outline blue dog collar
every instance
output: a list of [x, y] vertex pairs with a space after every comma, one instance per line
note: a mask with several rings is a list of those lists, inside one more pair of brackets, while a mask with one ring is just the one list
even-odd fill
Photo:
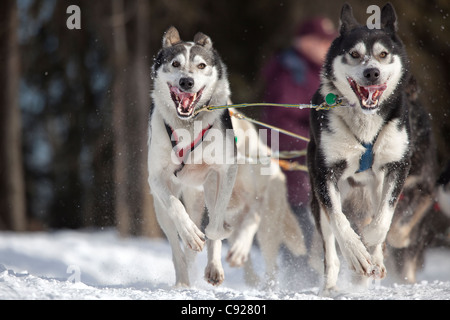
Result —
[[365, 144], [367, 143], [362, 143], [366, 150], [365, 151], [362, 155], [360, 159], [360, 166], [358, 171], [356, 172], [358, 173], [363, 172], [367, 170], [372, 168], [373, 160], [373, 144], [371, 143]]

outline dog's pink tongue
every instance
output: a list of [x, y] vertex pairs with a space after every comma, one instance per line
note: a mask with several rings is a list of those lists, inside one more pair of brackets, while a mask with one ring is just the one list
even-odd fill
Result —
[[192, 102], [192, 100], [193, 94], [182, 92], [181, 91], [178, 95], [179, 99], [180, 99], [180, 103], [184, 109], [188, 109]]
[[376, 99], [376, 95], [378, 91], [377, 89], [372, 88], [368, 88], [368, 99], [367, 99], [370, 104], [374, 103]]
[[379, 86], [373, 86], [365, 87], [365, 88], [368, 92], [367, 103], [372, 104], [376, 102], [376, 101], [382, 93], [383, 93], [387, 86], [385, 85], [381, 85]]

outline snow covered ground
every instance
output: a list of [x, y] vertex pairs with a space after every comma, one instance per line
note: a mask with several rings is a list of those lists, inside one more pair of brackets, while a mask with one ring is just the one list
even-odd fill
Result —
[[[225, 282], [219, 287], [212, 287], [201, 278], [206, 264], [206, 252], [200, 253], [197, 257], [192, 289], [173, 289], [175, 279], [170, 248], [167, 241], [142, 238], [120, 238], [114, 230], [105, 231], [61, 231], [49, 233], [0, 233], [0, 299], [62, 299], [73, 300], [78, 299], [191, 300], [319, 300], [331, 299], [318, 296], [319, 286], [296, 289], [292, 282], [303, 275], [281, 274], [279, 284], [275, 289], [267, 290], [249, 287], [244, 283], [243, 270], [231, 268], [224, 262]], [[412, 300], [450, 300], [450, 249], [434, 248], [427, 252], [425, 269], [419, 273], [417, 285], [405, 285], [384, 281], [370, 289], [362, 291], [347, 289], [334, 299], [381, 300], [393, 299]], [[263, 274], [263, 262], [256, 246], [251, 252], [259, 275]], [[228, 248], [225, 243], [223, 256]]]

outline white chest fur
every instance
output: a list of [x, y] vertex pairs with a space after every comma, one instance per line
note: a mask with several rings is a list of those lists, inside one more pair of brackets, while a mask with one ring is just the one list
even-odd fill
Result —
[[[386, 164], [393, 163], [401, 160], [407, 151], [409, 142], [408, 135], [405, 127], [400, 125], [398, 119], [385, 123], [376, 115], [367, 115], [372, 122], [364, 122], [361, 117], [344, 118], [339, 113], [329, 114], [329, 130], [322, 131], [320, 148], [324, 156], [326, 165], [332, 168], [334, 164], [345, 161], [346, 167], [340, 176], [337, 182], [342, 209], [348, 213], [356, 214], [367, 219], [360, 222], [363, 226], [373, 218], [381, 206], [382, 193], [384, 181], [384, 169]], [[361, 165], [360, 161], [366, 149], [361, 142], [372, 144], [371, 164], [369, 169], [360, 172]]]
[[385, 164], [401, 160], [407, 150], [409, 142], [407, 133], [405, 127], [400, 125], [399, 120], [395, 119], [385, 124], [379, 115], [363, 115], [351, 113], [347, 110], [341, 112], [334, 112], [329, 114], [329, 131], [323, 130], [321, 137], [322, 140], [321, 147], [327, 165], [331, 166], [335, 163], [345, 160], [347, 164], [347, 168], [344, 173], [344, 177], [353, 176], [359, 170], [361, 156], [365, 153], [366, 149], [362, 144], [363, 142], [373, 144], [373, 158], [372, 171], [379, 171]]

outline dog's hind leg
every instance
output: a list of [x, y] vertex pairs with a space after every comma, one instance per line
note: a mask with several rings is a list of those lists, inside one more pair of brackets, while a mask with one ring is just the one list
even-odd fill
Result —
[[396, 248], [404, 248], [410, 245], [410, 241], [411, 239], [410, 235], [412, 230], [419, 225], [422, 219], [432, 206], [433, 202], [433, 198], [429, 195], [423, 195], [425, 196], [420, 196], [421, 200], [418, 205], [415, 209], [413, 215], [410, 217], [405, 218], [403, 213], [398, 209], [402, 209], [401, 203], [397, 209], [389, 232], [387, 238], [389, 244]]
[[247, 260], [244, 265], [244, 279], [246, 284], [250, 286], [255, 287], [260, 283], [260, 279], [254, 268], [251, 256], [249, 255]]
[[324, 274], [325, 276], [323, 293], [326, 295], [332, 292], [338, 290], [336, 286], [340, 267], [340, 263], [336, 249], [335, 237], [332, 230], [325, 213], [320, 209], [320, 225], [323, 242], [324, 256]]
[[[395, 275], [399, 283], [416, 283], [416, 272], [422, 268], [424, 261], [424, 254], [427, 247], [437, 235], [444, 233], [439, 230], [445, 230], [445, 222], [437, 218], [439, 213], [433, 212], [434, 208], [429, 208], [429, 210], [426, 214], [427, 216], [417, 223], [408, 235], [408, 245], [404, 247], [396, 247], [388, 241], [391, 246], [389, 248], [389, 254], [395, 265]], [[419, 199], [418, 208], [419, 210], [422, 205], [422, 199]], [[433, 225], [437, 223], [441, 225], [439, 228]], [[405, 200], [408, 201], [409, 199], [401, 199], [402, 205]], [[408, 221], [403, 223], [410, 223]]]
[[283, 236], [283, 242], [287, 247], [293, 254], [295, 256], [306, 255], [307, 250], [304, 237], [303, 232], [296, 218], [293, 213], [287, 205], [284, 210], [283, 219], [282, 223], [283, 227], [281, 233]]
[[268, 219], [262, 219], [261, 224], [258, 231], [256, 235], [261, 252], [265, 262], [265, 282], [268, 288], [276, 286], [277, 268], [278, 270], [277, 259], [278, 255], [280, 246], [283, 238], [282, 233], [282, 225], [283, 221], [275, 221]]
[[253, 243], [254, 237], [258, 229], [260, 222], [260, 217], [258, 213], [254, 211], [250, 212], [247, 206], [245, 210], [242, 214], [244, 215], [242, 222], [239, 225], [233, 232], [232, 236], [230, 238], [230, 248], [226, 258], [231, 267], [242, 267], [247, 260]]

